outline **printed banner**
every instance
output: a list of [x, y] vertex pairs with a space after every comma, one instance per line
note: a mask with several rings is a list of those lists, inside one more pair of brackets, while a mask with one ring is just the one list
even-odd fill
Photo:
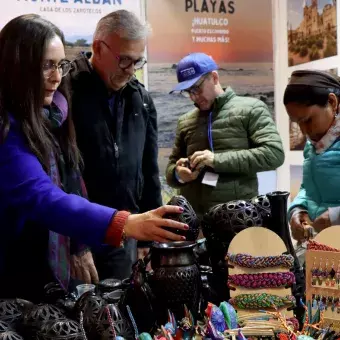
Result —
[[0, 29], [9, 21], [15, 17], [24, 14], [34, 13], [42, 16], [51, 21], [55, 24], [64, 32], [66, 40], [66, 57], [71, 60], [81, 51], [85, 51], [89, 50], [92, 42], [92, 38], [96, 25], [100, 18], [113, 11], [121, 9], [126, 9], [134, 12], [141, 17], [141, 9], [140, 0], [15, 0], [6, 2], [2, 0], [3, 3], [1, 7], [0, 20]]
[[[230, 86], [240, 95], [256, 97], [266, 102], [274, 116], [273, 42], [272, 31], [272, 7], [271, 0], [239, 0], [235, 1], [217, 0], [147, 0], [146, 15], [152, 27], [153, 33], [148, 43], [148, 85], [158, 111], [159, 127], [159, 157], [160, 173], [164, 174], [170, 152], [172, 148], [179, 116], [194, 108], [192, 102], [179, 94], [170, 95], [169, 92], [176, 83], [176, 66], [179, 60], [191, 52], [203, 52], [213, 57], [219, 66], [220, 80], [223, 86]], [[276, 189], [276, 177], [274, 173], [261, 182], [268, 185], [263, 191]]]

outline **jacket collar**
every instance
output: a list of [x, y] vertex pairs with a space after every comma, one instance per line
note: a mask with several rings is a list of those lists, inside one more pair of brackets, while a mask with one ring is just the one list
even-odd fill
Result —
[[235, 92], [233, 91], [231, 87], [227, 87], [224, 92], [215, 99], [214, 104], [213, 110], [216, 111], [220, 110], [222, 106], [226, 104], [229, 101], [236, 96]]

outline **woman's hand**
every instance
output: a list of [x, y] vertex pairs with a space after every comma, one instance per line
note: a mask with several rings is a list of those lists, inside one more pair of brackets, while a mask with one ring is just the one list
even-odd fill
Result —
[[142, 214], [134, 214], [129, 216], [124, 227], [126, 237], [133, 238], [142, 241], [155, 241], [159, 242], [178, 241], [185, 240], [185, 237], [173, 233], [162, 228], [163, 227], [168, 227], [178, 229], [187, 230], [189, 227], [185, 224], [168, 219], [162, 218], [166, 214], [179, 214], [183, 212], [183, 209], [177, 206], [166, 205]]
[[307, 228], [312, 227], [312, 223], [309, 217], [307, 212], [302, 211], [294, 214], [292, 216], [290, 220], [290, 226], [293, 238], [298, 241], [301, 242], [305, 241], [306, 237], [307, 234], [308, 236], [308, 231], [306, 234]]
[[91, 251], [87, 251], [82, 254], [78, 255], [72, 255], [70, 261], [71, 259], [71, 277], [79, 280], [89, 284], [94, 283], [98, 283], [99, 279], [97, 271], [94, 262]]

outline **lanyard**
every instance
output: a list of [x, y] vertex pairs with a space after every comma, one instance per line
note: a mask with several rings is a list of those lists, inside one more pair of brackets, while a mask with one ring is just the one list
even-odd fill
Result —
[[208, 138], [211, 151], [214, 152], [213, 146], [212, 129], [212, 110], [209, 114], [208, 129]]

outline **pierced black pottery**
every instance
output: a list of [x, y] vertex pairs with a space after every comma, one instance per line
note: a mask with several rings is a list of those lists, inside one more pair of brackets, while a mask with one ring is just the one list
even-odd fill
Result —
[[55, 282], [52, 282], [44, 286], [45, 301], [44, 302], [51, 304], [57, 303], [55, 302], [58, 300], [67, 298], [66, 297], [66, 293], [64, 289], [62, 288], [60, 284]]
[[81, 313], [83, 313], [83, 322], [86, 332], [92, 333], [95, 331], [97, 318], [99, 312], [102, 306], [106, 304], [102, 297], [96, 295], [92, 292], [86, 292], [80, 297], [76, 303], [75, 309], [77, 321], [78, 319], [79, 321]]
[[109, 314], [111, 317], [116, 334], [124, 338], [129, 339], [134, 337], [134, 334], [132, 330], [132, 327], [128, 321], [122, 314], [117, 305], [113, 304], [108, 304], [110, 305], [103, 306], [101, 310], [98, 315], [97, 322], [97, 332], [99, 336], [103, 336], [105, 332], [112, 327], [109, 318]]
[[22, 308], [20, 304], [16, 299], [1, 299], [0, 302], [0, 320], [6, 322], [15, 327], [15, 325], [19, 323], [22, 319], [23, 315]]
[[44, 324], [50, 321], [65, 318], [65, 316], [61, 309], [53, 305], [49, 304], [40, 304], [33, 307], [33, 309], [28, 312], [24, 317], [24, 325], [29, 334], [35, 334], [35, 332], [39, 331]]
[[152, 290], [156, 297], [157, 313], [159, 324], [165, 324], [167, 316], [167, 311], [170, 310], [174, 313], [177, 319], [183, 318], [184, 304], [190, 309], [195, 317], [198, 311], [198, 307], [201, 290], [201, 279], [199, 270], [193, 250], [197, 243], [193, 242], [183, 241], [184, 242], [154, 243], [151, 249], [151, 265], [154, 272], [150, 279], [150, 283]]
[[267, 223], [267, 221], [270, 216], [271, 212], [270, 203], [268, 197], [265, 195], [258, 195], [250, 200], [250, 204], [251, 202], [256, 208], [262, 220], [262, 226]]
[[12, 328], [10, 324], [4, 321], [1, 321], [0, 319], [0, 333], [12, 330]]
[[103, 293], [111, 292], [115, 290], [120, 288], [122, 285], [122, 281], [117, 279], [111, 278], [100, 281], [98, 284], [98, 287], [100, 291], [103, 295]]
[[183, 213], [179, 214], [168, 214], [163, 217], [171, 219], [187, 224], [189, 226], [189, 230], [186, 231], [182, 230], [178, 230], [174, 231], [172, 227], [167, 230], [169, 230], [183, 236], [185, 236], [187, 241], [196, 241], [198, 237], [199, 233], [199, 227], [200, 223], [195, 212], [189, 202], [181, 195], [172, 196], [171, 200], [166, 204], [170, 205], [174, 205], [183, 208]]
[[80, 324], [75, 321], [67, 319], [63, 319], [55, 321], [51, 321], [44, 324], [41, 329], [37, 334], [38, 340], [85, 340]]
[[146, 271], [146, 266], [152, 256], [150, 252], [144, 259], [145, 260], [140, 259], [133, 265], [131, 278], [128, 280], [124, 280], [126, 289], [119, 302], [119, 307], [126, 318], [129, 318], [129, 314], [126, 306], [129, 306], [140, 333], [145, 332], [150, 332], [155, 327], [156, 321], [156, 316], [154, 308], [155, 297], [150, 287], [148, 280], [148, 275]]
[[262, 218], [256, 207], [250, 202], [243, 200], [236, 200], [214, 206], [203, 216], [202, 227], [203, 233], [207, 240], [206, 244], [210, 259], [211, 264], [213, 271], [213, 276], [211, 279], [211, 284], [212, 288], [217, 294], [221, 301], [215, 301], [218, 303], [229, 299], [229, 290], [227, 286], [227, 279], [228, 271], [225, 267], [224, 257], [228, 250], [230, 243], [236, 234], [249, 227], [260, 226], [262, 222]]
[[124, 292], [124, 290], [120, 289], [118, 289], [111, 292], [103, 294], [103, 298], [109, 303], [118, 303], [122, 296], [123, 296]]
[[21, 335], [14, 331], [5, 331], [7, 332], [0, 333], [0, 340], [24, 340], [24, 339]]
[[218, 238], [220, 241], [230, 243], [234, 236], [239, 232], [249, 227], [260, 226], [262, 222], [261, 217], [256, 207], [252, 203], [242, 200], [236, 200], [238, 201], [233, 201], [223, 204], [219, 204], [211, 208], [204, 216], [202, 225], [204, 235], [208, 240], [212, 237]]

